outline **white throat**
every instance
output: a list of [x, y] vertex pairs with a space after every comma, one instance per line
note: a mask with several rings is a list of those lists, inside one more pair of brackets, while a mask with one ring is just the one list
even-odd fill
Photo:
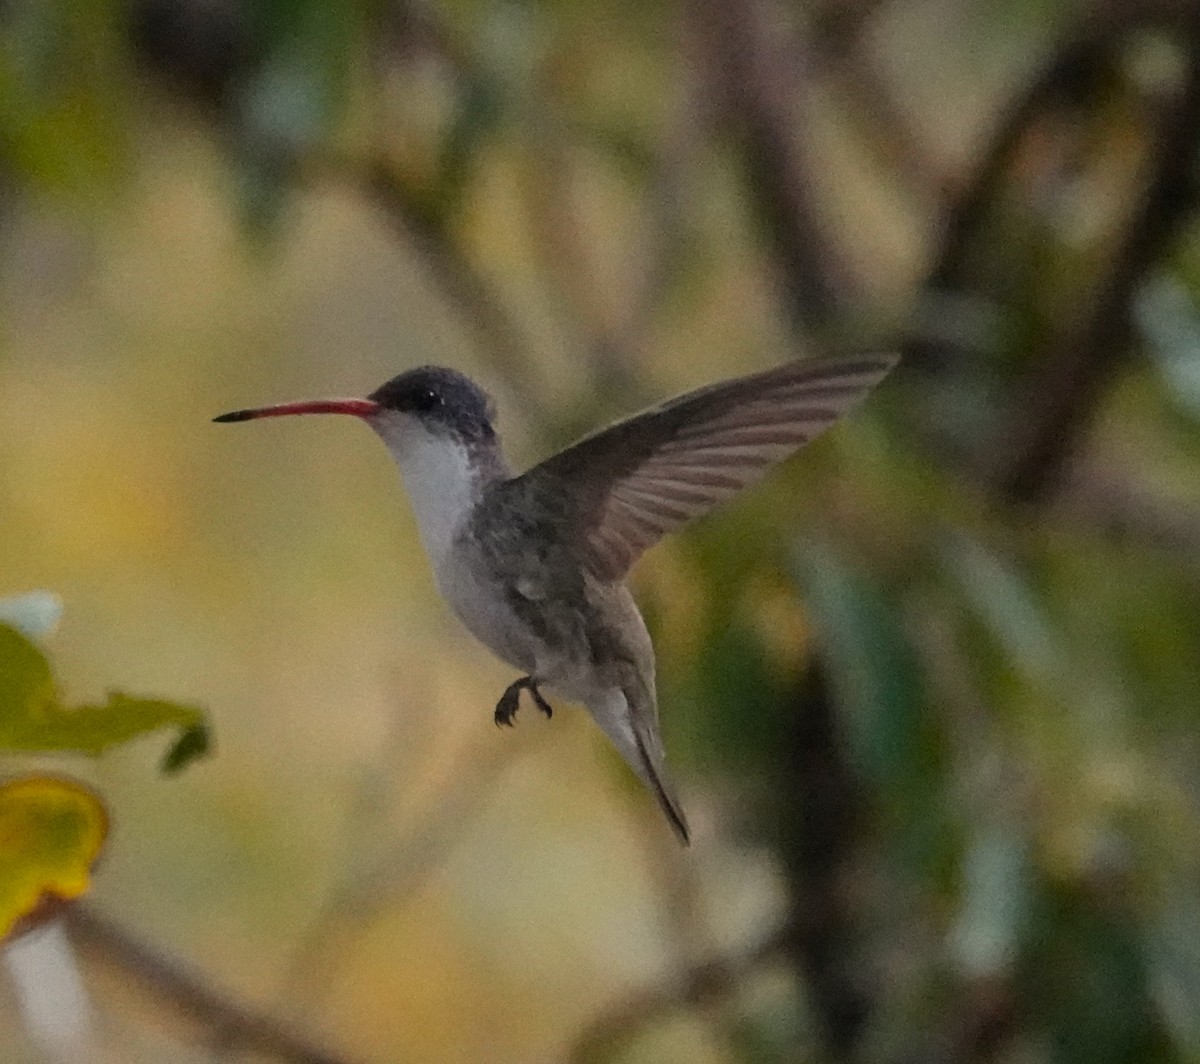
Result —
[[411, 503], [423, 545], [435, 567], [444, 559], [473, 509], [480, 489], [478, 473], [463, 445], [447, 436], [428, 432], [419, 425], [410, 422], [403, 425], [374, 425], [400, 470]]

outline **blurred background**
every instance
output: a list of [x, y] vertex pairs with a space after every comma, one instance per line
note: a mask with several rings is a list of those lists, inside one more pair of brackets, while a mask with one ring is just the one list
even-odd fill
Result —
[[[73, 697], [124, 687], [204, 704], [216, 733], [216, 754], [173, 780], [157, 775], [155, 742], [60, 765], [104, 794], [114, 827], [92, 896], [66, 920], [93, 1020], [91, 1060], [110, 1062], [626, 1062], [876, 1064], [1200, 1062], [1200, 243], [1194, 223], [1200, 131], [1200, 8], [1183, 0], [743, 0], [446, 0], [6, 0], [0, 17], [0, 593], [53, 589], [66, 611], [47, 648]], [[512, 459], [524, 466], [598, 423], [682, 389], [788, 359], [899, 345], [905, 362], [862, 410], [753, 492], [648, 555], [632, 579], [657, 641], [665, 740], [697, 838], [685, 851], [588, 719], [571, 708], [497, 732], [491, 709], [513, 675], [462, 634], [438, 600], [392, 465], [372, 435], [345, 418], [214, 427], [222, 410], [326, 394], [360, 394], [426, 361], [460, 367], [495, 394]], [[16, 988], [0, 978], [0, 1059], [21, 1064], [49, 1060]]]

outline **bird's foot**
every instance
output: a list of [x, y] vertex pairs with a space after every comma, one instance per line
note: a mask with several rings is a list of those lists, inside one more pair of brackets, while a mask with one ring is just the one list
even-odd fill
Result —
[[496, 706], [494, 717], [496, 725], [512, 726], [519, 706], [520, 694], [523, 689], [529, 689], [539, 710], [548, 718], [552, 716], [552, 708], [541, 694], [535, 681], [532, 676], [524, 676], [515, 681], [505, 690]]
[[540, 692], [536, 683], [531, 680], [528, 686], [531, 694], [537, 707], [548, 719], [552, 717], [553, 713], [552, 707]]
[[494, 715], [494, 719], [497, 726], [513, 726], [515, 715], [519, 707], [519, 701], [520, 693], [528, 677], [513, 682], [503, 693], [497, 704]]

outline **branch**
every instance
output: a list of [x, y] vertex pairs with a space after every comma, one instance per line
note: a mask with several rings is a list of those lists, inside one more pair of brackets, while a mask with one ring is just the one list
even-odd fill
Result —
[[480, 350], [486, 353], [491, 367], [504, 376], [508, 388], [538, 420], [545, 422], [550, 411], [528, 354], [529, 344], [485, 277], [455, 243], [439, 215], [408, 188], [384, 160], [357, 159], [327, 151], [302, 160], [299, 171], [300, 180], [325, 181], [351, 190], [382, 210], [400, 236], [412, 246], [424, 262], [431, 280], [439, 287], [475, 339]]
[[[465, 761], [443, 790], [399, 837], [390, 838], [385, 850], [360, 869], [355, 868], [335, 886], [306, 929], [294, 951], [283, 986], [286, 998], [302, 1007], [314, 1000], [314, 990], [328, 986], [328, 975], [337, 961], [331, 948], [339, 933], [359, 931], [377, 919], [385, 907], [395, 911], [418, 893], [445, 862], [504, 774], [520, 757], [536, 748], [533, 744], [546, 741], [540, 737], [518, 749], [499, 743]], [[365, 812], [360, 808], [354, 812], [361, 819]]]
[[781, 49], [775, 38], [781, 13], [769, 6], [773, 0], [750, 0], [735, 5], [724, 0], [691, 0], [691, 10], [700, 37], [707, 49], [724, 120], [740, 145], [749, 191], [769, 240], [773, 241], [780, 277], [795, 331], [800, 332], [832, 326], [846, 302], [849, 273], [814, 201], [810, 164], [797, 128], [803, 118], [798, 105], [800, 76], [811, 73], [796, 44]]
[[939, 260], [932, 273], [929, 284], [934, 288], [952, 287], [961, 280], [971, 242], [996, 198], [999, 188], [1034, 121], [1054, 108], [1082, 105], [1092, 98], [1098, 82], [1115, 62], [1119, 36], [1118, 29], [1087, 30], [1083, 35], [1064, 42], [1001, 117], [968, 185], [965, 193], [952, 210], [946, 224]]
[[278, 1020], [254, 1011], [216, 988], [180, 961], [135, 938], [125, 929], [85, 904], [69, 909], [64, 918], [72, 938], [80, 948], [90, 952], [100, 961], [117, 969], [143, 992], [174, 1008], [183, 1016], [210, 1029], [223, 1046], [233, 1050], [251, 1051], [295, 1064], [347, 1064], [346, 1060], [322, 1049], [298, 1035]]
[[1097, 286], [1089, 312], [1054, 343], [1053, 353], [1033, 372], [1022, 408], [1025, 416], [1015, 426], [1016, 439], [995, 464], [991, 478], [1005, 497], [1031, 503], [1041, 500], [1057, 480], [1079, 434], [1115, 372], [1128, 356], [1132, 343], [1131, 304], [1141, 280], [1170, 250], [1180, 226], [1195, 207], [1197, 198], [1196, 153], [1200, 138], [1200, 12], [1192, 15], [1188, 25], [1188, 72], [1180, 94], [1160, 120], [1150, 172], [1141, 202], [1132, 214], [1108, 271]]
[[781, 853], [792, 889], [794, 930], [786, 941], [790, 955], [806, 977], [829, 1059], [836, 1061], [852, 1060], [874, 1005], [854, 965], [853, 950], [855, 915], [845, 887], [859, 839], [864, 793], [847, 757], [824, 667], [818, 660], [809, 670], [796, 694], [792, 729], [780, 745], [780, 757], [775, 767], [781, 795]]
[[[1052, 55], [1041, 71], [1001, 116], [960, 199], [947, 211], [939, 253], [925, 286], [926, 293], [955, 292], [967, 285], [968, 253], [1034, 120], [1052, 109], [1087, 99], [1097, 79], [1110, 67], [1116, 48], [1115, 31], [1105, 30], [1069, 40]], [[904, 359], [906, 368], [935, 372], [954, 354], [947, 341], [938, 337], [917, 336], [907, 346]]]
[[661, 985], [636, 992], [616, 1002], [591, 1021], [577, 1037], [568, 1057], [571, 1064], [586, 1064], [607, 1058], [612, 1052], [638, 1035], [641, 1030], [668, 1014], [677, 1010], [712, 1003], [736, 993], [741, 987], [743, 979], [759, 967], [782, 954], [788, 935], [787, 927], [778, 930], [737, 956], [711, 958], [690, 966], [673, 979]]
[[[946, 211], [939, 251], [925, 286], [927, 292], [959, 292], [968, 282], [966, 274], [970, 250], [1005, 179], [1035, 121], [1053, 109], [1080, 106], [1094, 98], [1098, 82], [1117, 66], [1121, 42], [1135, 29], [1153, 27], [1176, 31], [1192, 15], [1188, 5], [1170, 0], [1146, 0], [1134, 4], [1120, 0], [1103, 0], [1082, 24], [1056, 48], [1037, 74], [1002, 112], [970, 178], [963, 184], [964, 191]], [[946, 339], [916, 335], [906, 345], [904, 364], [910, 369], [936, 371], [955, 353]]]
[[884, 0], [832, 0], [811, 17], [810, 35], [813, 57], [822, 74], [836, 85], [842, 106], [860, 131], [866, 145], [879, 158], [885, 169], [902, 183], [905, 192], [925, 209], [939, 207], [949, 182], [944, 166], [922, 145], [922, 139], [881, 72], [869, 45], [868, 30], [884, 6]]
[[[321, 149], [297, 159], [287, 152], [277, 161], [284, 175], [298, 182], [323, 180], [349, 189], [382, 209], [399, 235], [416, 250], [427, 271], [495, 369], [531, 414], [544, 421], [549, 411], [527, 353], [530, 346], [488, 281], [451, 237], [443, 211], [406, 186], [382, 157], [358, 160], [331, 150]], [[228, 95], [233, 84], [255, 60], [248, 21], [226, 12], [226, 4], [193, 5], [175, 0], [138, 7], [132, 29], [137, 54], [150, 68], [204, 107], [207, 117], [227, 135], [236, 122]], [[460, 79], [476, 86], [486, 83], [485, 76], [434, 15], [434, 9], [420, 0], [401, 0], [382, 11], [382, 25], [399, 47], [421, 48], [440, 57]]]
[[835, 713], [820, 671], [814, 669], [797, 696], [794, 731], [780, 742], [780, 760], [774, 767], [775, 791], [781, 795], [778, 820], [785, 834], [779, 843], [792, 889], [792, 918], [740, 954], [707, 958], [684, 967], [678, 975], [616, 1002], [591, 1021], [577, 1038], [568, 1059], [574, 1064], [586, 1064], [606, 1058], [648, 1026], [679, 1010], [713, 1004], [738, 993], [748, 975], [773, 959], [787, 960], [803, 974], [820, 1025], [828, 1060], [851, 1060], [860, 1042], [873, 1004], [852, 971], [853, 917], [844, 888], [847, 870], [857, 844], [860, 791], [838, 737]]
[[1131, 475], [1116, 462], [1108, 460], [1102, 455], [1089, 455], [1085, 461], [1073, 463], [1068, 477], [1055, 501], [1073, 519], [1085, 521], [1114, 539], [1136, 542], [1140, 548], [1147, 548], [1171, 554], [1194, 569], [1200, 559], [1200, 506], [1162, 496]]

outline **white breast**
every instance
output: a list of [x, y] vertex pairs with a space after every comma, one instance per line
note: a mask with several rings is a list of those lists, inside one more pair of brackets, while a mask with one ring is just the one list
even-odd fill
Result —
[[412, 506], [422, 542], [436, 571], [440, 567], [456, 536], [469, 517], [477, 498], [478, 483], [465, 448], [448, 436], [428, 432], [413, 420], [406, 418], [400, 421], [375, 426], [400, 470]]
[[513, 614], [499, 584], [484, 579], [476, 545], [471, 538], [460, 536], [479, 498], [486, 476], [471, 461], [466, 449], [448, 435], [428, 431], [414, 419], [399, 415], [387, 419], [379, 418], [372, 426], [384, 441], [399, 469], [412, 505], [421, 538], [432, 565], [438, 589], [453, 612], [474, 636], [506, 662], [531, 671], [535, 657], [528, 632]]

